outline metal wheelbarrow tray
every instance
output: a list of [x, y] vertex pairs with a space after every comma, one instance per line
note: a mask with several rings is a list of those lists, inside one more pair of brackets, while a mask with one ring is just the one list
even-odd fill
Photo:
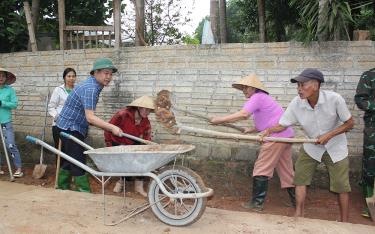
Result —
[[[199, 219], [203, 214], [206, 206], [207, 198], [213, 194], [212, 188], [206, 188], [200, 176], [190, 169], [182, 166], [162, 166], [175, 159], [178, 154], [190, 151], [196, 148], [192, 145], [143, 145], [110, 147], [94, 149], [90, 146], [70, 135], [62, 133], [61, 135], [75, 141], [89, 150], [84, 152], [90, 156], [100, 171], [95, 170], [69, 156], [37, 138], [28, 135], [26, 139], [31, 142], [40, 145], [54, 153], [59, 155], [70, 162], [80, 167], [95, 177], [102, 185], [104, 225], [116, 225], [145, 210], [150, 207], [157, 218], [168, 225], [177, 226], [185, 226], [193, 223]], [[106, 208], [105, 185], [112, 176], [120, 177], [139, 176], [146, 176], [152, 178], [148, 191], [148, 203], [135, 209], [123, 218], [118, 221], [110, 223], [106, 223]], [[159, 170], [158, 175], [151, 172], [161, 167], [164, 167]]]
[[175, 159], [176, 155], [190, 151], [196, 148], [192, 145], [161, 145], [138, 145], [118, 146], [101, 148], [85, 151], [94, 162], [100, 171], [122, 173], [120, 172], [135, 173], [144, 173], [153, 171], [165, 165], [174, 159]]

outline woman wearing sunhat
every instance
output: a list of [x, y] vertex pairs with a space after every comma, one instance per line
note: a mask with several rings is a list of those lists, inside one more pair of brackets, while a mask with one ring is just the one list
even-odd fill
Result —
[[[59, 132], [64, 132], [73, 136], [83, 141], [87, 136], [89, 125], [93, 125], [104, 130], [110, 131], [113, 134], [119, 136], [122, 134], [122, 130], [116, 126], [101, 119], [95, 115], [96, 106], [101, 92], [104, 87], [109, 85], [112, 79], [112, 74], [118, 71], [117, 69], [113, 64], [111, 60], [107, 58], [99, 58], [94, 62], [93, 67], [90, 72], [90, 76], [84, 81], [78, 84], [71, 92], [66, 100], [62, 110], [57, 118], [56, 123]], [[90, 192], [90, 186], [88, 176], [83, 169], [64, 159], [59, 170], [58, 187], [60, 189], [70, 189], [71, 176], [73, 179], [76, 191], [85, 192]], [[69, 139], [60, 136], [62, 143], [62, 151], [82, 163], [86, 164], [86, 158], [84, 154], [84, 148], [80, 145]]]
[[[151, 126], [150, 122], [148, 118], [149, 113], [154, 110], [154, 102], [152, 98], [148, 96], [142, 96], [131, 103], [125, 108], [118, 111], [111, 119], [109, 123], [113, 124], [121, 128], [122, 131], [128, 134], [147, 140], [151, 140]], [[115, 136], [108, 131], [105, 131], [104, 134], [106, 146], [129, 145], [135, 145], [140, 143], [125, 137], [119, 137]], [[147, 195], [143, 187], [143, 180], [136, 179], [134, 185], [135, 183], [135, 191], [146, 197]], [[116, 184], [113, 192], [121, 192], [123, 188], [123, 181], [120, 179]]]
[[[12, 120], [12, 113], [11, 111], [17, 107], [18, 101], [15, 90], [9, 85], [13, 84], [16, 80], [16, 76], [14, 74], [3, 68], [0, 68], [0, 116], [1, 130], [3, 131], [7, 148], [11, 155], [15, 166], [16, 167], [16, 171], [13, 176], [16, 177], [23, 177], [22, 167], [22, 163], [19, 151], [15, 143], [14, 133], [13, 129]], [[0, 167], [0, 169], [0, 174], [4, 174], [4, 170], [3, 172]]]
[[[295, 205], [295, 201], [293, 179], [294, 175], [293, 166], [291, 155], [292, 152], [290, 143], [270, 142], [264, 142], [261, 146], [259, 154], [255, 162], [253, 173], [253, 179], [252, 200], [241, 205], [245, 208], [250, 208], [256, 211], [262, 211], [268, 188], [268, 181], [273, 175], [275, 168], [280, 179], [281, 188], [286, 188], [290, 197], [292, 204]], [[247, 100], [241, 110], [235, 113], [220, 117], [213, 117], [210, 123], [217, 124], [247, 119], [252, 115], [254, 124], [254, 128], [245, 128], [243, 133], [260, 132], [277, 124], [283, 112], [282, 108], [270, 95], [256, 75], [253, 74], [245, 77], [231, 85], [236, 89], [241, 90], [245, 96]], [[275, 137], [294, 137], [294, 132], [290, 127], [285, 130], [271, 136]]]

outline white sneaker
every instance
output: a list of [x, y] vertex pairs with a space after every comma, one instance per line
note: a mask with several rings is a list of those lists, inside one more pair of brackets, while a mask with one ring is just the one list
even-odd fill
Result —
[[20, 170], [22, 169], [17, 169], [17, 170], [14, 174], [13, 176], [16, 177], [23, 177], [24, 173]]

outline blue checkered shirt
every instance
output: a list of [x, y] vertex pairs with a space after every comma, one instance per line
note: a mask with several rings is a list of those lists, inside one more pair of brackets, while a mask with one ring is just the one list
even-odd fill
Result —
[[57, 126], [61, 129], [80, 132], [85, 138], [88, 131], [89, 124], [85, 116], [85, 110], [91, 110], [95, 111], [101, 90], [103, 89], [103, 86], [96, 81], [95, 77], [89, 76], [86, 80], [78, 84], [72, 91], [69, 95], [65, 103], [61, 112], [58, 117], [56, 122]]

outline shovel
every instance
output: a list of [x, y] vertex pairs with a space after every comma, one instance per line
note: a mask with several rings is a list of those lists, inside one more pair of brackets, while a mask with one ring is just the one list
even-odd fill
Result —
[[[44, 176], [47, 166], [46, 164], [43, 164], [43, 153], [44, 155], [43, 145], [41, 148], [40, 163], [36, 165], [35, 166], [32, 175], [33, 178], [38, 179], [42, 178]], [[44, 141], [45, 137], [45, 131], [47, 119], [48, 106], [49, 94], [49, 92], [46, 97], [45, 104], [45, 115], [43, 131], [42, 136], [42, 141]]]
[[366, 198], [367, 207], [368, 207], [372, 221], [375, 222], [375, 182], [374, 180], [374, 185], [373, 189], [374, 189], [372, 197], [370, 197]]
[[[4, 148], [4, 152], [6, 159], [8, 167], [10, 177], [10, 181], [14, 182], [13, 181], [15, 180], [13, 175], [12, 173], [12, 169], [11, 167], [9, 158], [8, 153], [6, 146], [6, 145], [3, 133], [3, 126], [1, 126], [0, 131], [1, 140]], [[5, 127], [4, 128], [5, 130]]]

